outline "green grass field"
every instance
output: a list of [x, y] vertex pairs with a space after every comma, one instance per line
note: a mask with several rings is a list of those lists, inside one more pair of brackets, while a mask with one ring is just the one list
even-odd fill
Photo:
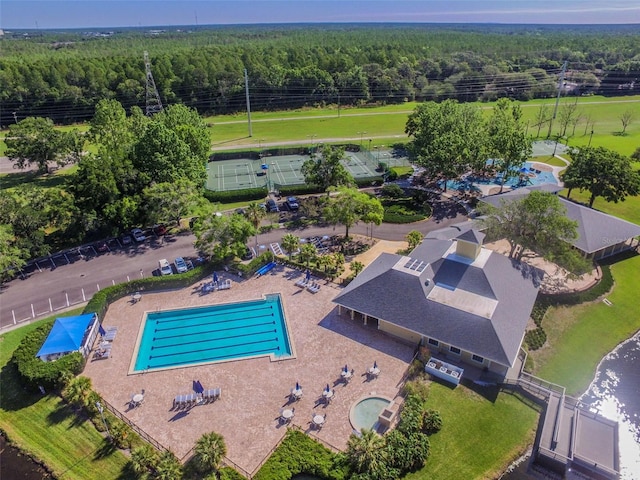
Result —
[[[10, 440], [26, 453], [44, 462], [57, 478], [84, 480], [98, 477], [106, 479], [127, 478], [122, 476], [128, 460], [120, 451], [114, 450], [97, 431], [91, 422], [80, 417], [57, 396], [53, 394], [45, 395], [27, 393], [19, 385], [12, 367], [7, 364], [23, 337], [46, 320], [42, 320], [0, 336], [0, 374], [2, 387], [0, 393], [0, 427]], [[67, 315], [79, 314], [81, 310], [74, 310]]]
[[618, 344], [631, 336], [640, 329], [640, 315], [637, 307], [638, 295], [637, 282], [640, 275], [640, 254], [617, 263], [611, 267], [615, 283], [613, 290], [607, 297], [612, 303], [610, 307], [600, 301], [572, 307], [551, 308], [544, 319], [543, 326], [548, 335], [548, 345], [537, 351], [531, 353], [535, 375], [557, 384], [565, 386], [569, 395], [574, 395], [584, 392], [593, 378], [596, 367], [600, 360]]
[[529, 403], [525, 403], [517, 396], [507, 393], [500, 393], [494, 402], [465, 387], [452, 388], [434, 381], [430, 386], [428, 407], [439, 411], [443, 421], [443, 429], [431, 438], [431, 454], [424, 468], [405, 477], [410, 480], [446, 480], [496, 478], [514, 459], [523, 454], [527, 444], [533, 441], [539, 413]]

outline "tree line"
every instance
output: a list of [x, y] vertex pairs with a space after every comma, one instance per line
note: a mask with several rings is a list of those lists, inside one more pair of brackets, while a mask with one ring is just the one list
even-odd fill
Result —
[[146, 77], [142, 51], [149, 50], [154, 81], [164, 104], [180, 103], [196, 109], [201, 115], [234, 113], [245, 109], [244, 69], [248, 74], [252, 108], [259, 110], [278, 110], [328, 104], [344, 106], [430, 100], [491, 101], [503, 97], [521, 100], [553, 97], [557, 91], [559, 74], [564, 61], [569, 62], [563, 89], [570, 94], [600, 93], [610, 95], [640, 93], [640, 62], [636, 57], [638, 34], [623, 27], [559, 28], [532, 26], [480, 26], [392, 25], [367, 26], [359, 25], [299, 26], [213, 27], [191, 31], [164, 31], [155, 37], [138, 30], [116, 31], [107, 39], [69, 32], [21, 36], [7, 34], [2, 40], [3, 56], [0, 60], [0, 125], [6, 126], [30, 116], [47, 117], [60, 124], [92, 119], [97, 103], [103, 99], [117, 99], [129, 112], [133, 106], [145, 107]]

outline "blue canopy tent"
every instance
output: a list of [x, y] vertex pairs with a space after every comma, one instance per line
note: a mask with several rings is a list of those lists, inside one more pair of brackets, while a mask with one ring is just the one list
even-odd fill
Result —
[[38, 352], [36, 356], [45, 361], [54, 360], [64, 355], [76, 351], [80, 351], [85, 357], [91, 349], [91, 345], [97, 334], [98, 325], [96, 313], [90, 313], [85, 315], [57, 318], [47, 338]]

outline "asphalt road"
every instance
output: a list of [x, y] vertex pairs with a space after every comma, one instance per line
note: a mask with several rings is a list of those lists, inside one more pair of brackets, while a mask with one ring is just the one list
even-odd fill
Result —
[[[39, 262], [40, 270], [34, 268], [25, 279], [15, 279], [0, 286], [0, 329], [29, 321], [85, 302], [100, 289], [135, 278], [151, 276], [157, 268], [159, 259], [165, 258], [172, 262], [177, 255], [192, 259], [198, 257], [193, 245], [195, 237], [188, 233], [155, 238], [126, 249], [116, 249], [96, 256], [89, 248], [83, 258], [79, 256], [68, 256], [70, 263], [63, 257], [56, 257], [55, 266], [49, 261]], [[409, 231], [416, 230], [426, 233], [466, 219], [464, 209], [449, 200], [434, 204], [434, 215], [430, 220], [408, 225], [386, 224], [373, 227], [373, 233], [367, 224], [355, 225], [349, 233], [372, 236], [379, 239], [399, 241], [404, 239]], [[258, 236], [259, 244], [267, 246], [271, 243], [280, 242], [283, 235], [288, 232], [301, 237], [309, 237], [322, 235], [345, 234], [345, 227], [314, 227], [303, 229], [278, 229]], [[248, 244], [253, 245], [252, 238]]]

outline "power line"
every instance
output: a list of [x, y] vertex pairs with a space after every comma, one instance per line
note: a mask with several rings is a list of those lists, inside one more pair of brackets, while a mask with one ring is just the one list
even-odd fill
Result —
[[146, 76], [146, 115], [150, 116], [163, 110], [162, 103], [151, 71], [151, 67], [147, 51], [144, 51], [144, 57]]

